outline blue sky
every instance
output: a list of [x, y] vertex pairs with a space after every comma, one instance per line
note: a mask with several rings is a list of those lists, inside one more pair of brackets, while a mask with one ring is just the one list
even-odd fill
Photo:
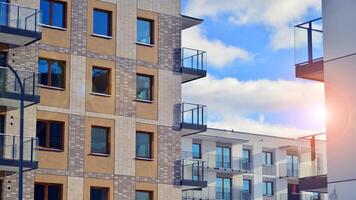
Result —
[[208, 51], [208, 77], [188, 84], [183, 87], [183, 94], [185, 100], [209, 105], [209, 126], [245, 131], [287, 136], [294, 137], [312, 133], [324, 131], [325, 127], [321, 112], [323, 112], [323, 84], [295, 79], [294, 64], [294, 42], [293, 25], [298, 23], [320, 17], [320, 0], [207, 0], [183, 0], [183, 13], [204, 19], [203, 23], [197, 27], [192, 28], [183, 32], [183, 45]]

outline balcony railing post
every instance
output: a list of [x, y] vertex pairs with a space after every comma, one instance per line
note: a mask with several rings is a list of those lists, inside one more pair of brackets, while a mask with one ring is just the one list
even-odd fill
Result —
[[12, 146], [12, 159], [15, 159], [15, 136], [11, 136], [13, 137]]
[[32, 163], [33, 159], [33, 153], [34, 147], [33, 149], [34, 145], [33, 141], [34, 142], [33, 138], [32, 137], [31, 140], [31, 153], [30, 160]]
[[35, 86], [36, 82], [35, 75], [37, 74], [33, 73], [33, 78], [32, 82], [33, 80], [32, 87], [32, 94], [35, 95]]
[[20, 6], [17, 6], [17, 28], [19, 28], [20, 20]]
[[312, 41], [313, 43], [312, 36], [313, 38], [312, 33], [312, 22], [309, 22], [308, 24], [309, 26], [307, 30], [308, 44], [308, 62], [312, 62], [313, 60], [313, 46]]
[[35, 28], [35, 32], [37, 32], [37, 11], [35, 11], [35, 25], [34, 23]]
[[199, 122], [200, 118], [199, 120], [200, 116], [199, 118], [200, 112], [200, 107], [201, 106], [197, 105], [197, 124], [200, 125], [200, 120]]

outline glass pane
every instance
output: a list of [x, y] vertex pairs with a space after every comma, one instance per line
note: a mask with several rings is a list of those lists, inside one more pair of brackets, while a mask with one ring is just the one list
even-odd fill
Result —
[[243, 160], [248, 161], [250, 161], [250, 150], [244, 149], [243, 152]]
[[227, 147], [223, 148], [223, 167], [228, 168], [232, 167], [231, 166], [231, 149], [229, 148], [225, 148]]
[[34, 200], [45, 200], [45, 186], [43, 185], [35, 184], [35, 187], [34, 192], [35, 190], [34, 194], [35, 192], [34, 196]]
[[96, 34], [107, 36], [111, 36], [110, 26], [112, 25], [110, 24], [111, 18], [111, 14], [109, 13], [111, 12], [94, 9], [93, 29], [93, 32]]
[[248, 180], [244, 179], [243, 182], [243, 191], [251, 192], [250, 191], [250, 180]]
[[147, 44], [153, 44], [152, 33], [152, 21], [148, 20], [138, 19], [137, 22], [137, 42]]
[[108, 136], [109, 132], [108, 128], [96, 127], [92, 127], [91, 130], [91, 152], [94, 153], [98, 153], [107, 154], [109, 153], [108, 148]]
[[216, 167], [222, 167], [222, 166], [223, 158], [222, 160], [223, 152], [222, 147], [216, 147]]
[[109, 90], [110, 83], [109, 85], [110, 77], [110, 70], [108, 69], [93, 67], [92, 72], [92, 90], [94, 93], [109, 94], [110, 94], [110, 88]]
[[63, 68], [62, 64], [58, 61], [52, 61], [51, 66], [51, 86], [55, 87], [64, 88], [64, 75]]
[[149, 158], [151, 158], [151, 138], [150, 134], [146, 133], [137, 133], [136, 136], [136, 157]]
[[192, 151], [193, 153], [192, 157], [195, 158], [196, 158], [200, 159], [201, 157], [201, 145], [196, 143], [193, 143]]
[[151, 77], [147, 76], [143, 76], [137, 75], [137, 81], [136, 85], [137, 87], [136, 91], [137, 95], [137, 98], [143, 100], [152, 100], [151, 95]]
[[63, 186], [59, 185], [48, 185], [48, 200], [60, 200], [62, 195], [61, 194], [62, 189], [60, 188]]
[[135, 199], [138, 200], [150, 200], [151, 195], [150, 192], [146, 192], [136, 191]]
[[263, 195], [267, 195], [267, 183], [265, 182], [263, 182]]
[[51, 148], [60, 149], [64, 148], [62, 147], [63, 137], [62, 139], [63, 131], [63, 123], [59, 122], [51, 122], [50, 125], [50, 142], [49, 147]]
[[267, 185], [267, 194], [269, 195], [273, 195], [273, 189], [272, 182], [268, 182]]
[[108, 189], [106, 188], [91, 188], [90, 193], [90, 200], [107, 200], [108, 198]]
[[39, 59], [38, 71], [39, 75], [39, 83], [43, 85], [49, 85], [48, 80], [48, 61], [43, 59]]
[[37, 124], [36, 131], [37, 129], [36, 136], [38, 139], [38, 145], [44, 147], [46, 147], [46, 137], [47, 123], [42, 121], [37, 121]]
[[53, 26], [65, 28], [65, 21], [64, 17], [65, 9], [65, 4], [60, 2], [53, 2], [53, 12], [52, 17], [53, 19], [52, 24]]
[[41, 0], [40, 4], [40, 8], [42, 17], [42, 22], [43, 24], [50, 25], [50, 1], [46, 0]]

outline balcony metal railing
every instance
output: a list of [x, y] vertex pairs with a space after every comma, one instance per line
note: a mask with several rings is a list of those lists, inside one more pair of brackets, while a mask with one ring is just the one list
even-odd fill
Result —
[[299, 163], [297, 164], [288, 163], [284, 163], [279, 165], [279, 176], [282, 177], [298, 177], [299, 175]]
[[203, 181], [205, 180], [204, 173], [204, 161], [189, 159], [186, 158], [181, 160], [181, 179], [184, 180], [199, 181]]
[[295, 52], [295, 64], [298, 66], [307, 64], [315, 62], [322, 60], [323, 56], [323, 35], [322, 22], [322, 18], [318, 18], [313, 20], [296, 25], [294, 30], [295, 30], [294, 34], [295, 42], [294, 48]]
[[0, 25], [9, 27], [19, 29], [36, 32], [40, 32], [41, 29], [40, 24], [41, 14], [40, 10], [8, 3], [2, 2], [0, 4]]
[[[0, 133], [0, 159], [3, 160], [19, 160], [19, 150], [20, 146], [19, 137], [18, 135], [14, 135], [4, 134]], [[33, 162], [37, 161], [36, 149], [37, 147], [37, 138], [31, 137], [24, 137], [23, 147], [24, 149], [24, 161], [28, 161]]]
[[207, 107], [204, 105], [195, 104], [189, 103], [182, 103], [181, 106], [181, 113], [182, 111], [181, 119], [182, 125], [187, 125], [188, 129], [190, 126], [192, 129], [197, 128], [199, 129], [200, 128], [206, 129], [207, 121]]
[[[288, 193], [281, 194], [279, 199], [282, 200], [319, 200], [324, 199], [322, 200], [327, 200], [327, 195], [323, 195], [318, 193], [306, 192], [302, 192], [304, 193], [298, 193], [286, 194]], [[320, 197], [323, 196], [323, 198]]]
[[182, 62], [181, 66], [184, 68], [186, 68], [194, 70], [206, 70], [205, 63], [206, 65], [206, 52], [204, 51], [188, 48], [182, 48], [182, 52], [181, 50], [182, 56]]
[[212, 187], [207, 187], [202, 189], [196, 190], [191, 190], [183, 191], [182, 194], [182, 200], [233, 200], [237, 199], [246, 200], [252, 200], [252, 194], [247, 191], [243, 191], [239, 189], [235, 188], [226, 188], [218, 187], [210, 186]]

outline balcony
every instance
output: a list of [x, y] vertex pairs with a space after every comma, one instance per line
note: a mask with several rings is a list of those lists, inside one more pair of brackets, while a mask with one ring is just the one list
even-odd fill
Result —
[[250, 192], [241, 191], [240, 189], [234, 188], [211, 187], [210, 187], [207, 187], [202, 189], [196, 190], [191, 190], [183, 191], [182, 194], [182, 200], [233, 200], [237, 199], [246, 200], [252, 200], [252, 196]]
[[[19, 141], [20, 139], [18, 135], [0, 134], [0, 171], [4, 171], [17, 172], [19, 164], [19, 151], [20, 145]], [[24, 160], [23, 165], [24, 163], [24, 170], [37, 169], [38, 163], [36, 159], [36, 155], [37, 139], [32, 137], [25, 137], [23, 146], [24, 150], [24, 154], [23, 156]]]
[[186, 83], [195, 80], [205, 77], [206, 77], [207, 73], [206, 66], [206, 52], [204, 51], [187, 48], [182, 48], [181, 53], [181, 68], [180, 70], [182, 74], [182, 83]]
[[[8, 68], [0, 65], [0, 105], [5, 106], [9, 108], [18, 108], [20, 105], [21, 94], [19, 85], [12, 71]], [[40, 98], [37, 93], [37, 89], [36, 85], [37, 81], [37, 74], [34, 72], [22, 70], [15, 70], [24, 84], [24, 88], [25, 92], [24, 97], [24, 103], [25, 107], [35, 104], [40, 103]]]
[[295, 26], [295, 57], [296, 77], [311, 80], [324, 82], [324, 73], [323, 50], [323, 40], [322, 19], [318, 18]]
[[13, 45], [18, 46], [25, 46], [30, 44], [41, 39], [41, 35], [40, 19], [41, 19], [39, 10], [7, 3], [1, 2], [0, 5], [0, 43]]
[[276, 176], [276, 166], [274, 165], [263, 165], [262, 168], [262, 174], [268, 176]]
[[182, 103], [181, 106], [181, 129], [182, 129], [185, 136], [194, 134], [202, 132], [205, 132], [207, 129], [207, 107], [204, 105], [195, 104], [189, 103]]
[[318, 200], [327, 199], [327, 197], [321, 198], [322, 194], [318, 193], [307, 192], [303, 192], [301, 193], [293, 193], [287, 194], [289, 193], [280, 194], [280, 200]]
[[181, 163], [181, 170], [180, 181], [183, 190], [189, 190], [203, 188], [207, 186], [207, 181], [205, 181], [204, 172], [204, 161], [197, 160], [193, 159], [182, 159], [180, 165]]
[[292, 165], [294, 164], [290, 163], [284, 163], [279, 165], [279, 174], [280, 178], [298, 178], [299, 176], [299, 164]]

